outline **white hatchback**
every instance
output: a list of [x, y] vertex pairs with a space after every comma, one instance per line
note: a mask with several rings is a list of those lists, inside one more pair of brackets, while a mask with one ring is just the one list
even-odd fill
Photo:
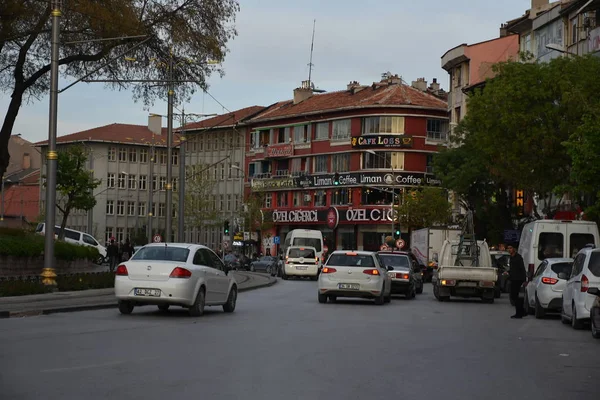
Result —
[[136, 305], [157, 305], [159, 309], [165, 311], [172, 305], [188, 308], [191, 316], [203, 315], [205, 306], [222, 305], [225, 312], [233, 312], [236, 306], [237, 296], [237, 284], [233, 276], [214, 252], [205, 246], [191, 244], [157, 243], [147, 245], [135, 252], [131, 259], [119, 265], [116, 270], [115, 285], [115, 293], [119, 303], [119, 311], [124, 314], [130, 314]]
[[564, 290], [572, 268], [573, 259], [567, 258], [546, 258], [538, 267], [533, 277], [525, 288], [525, 308], [529, 314], [534, 314], [536, 318], [543, 318], [548, 311], [553, 312], [557, 312], [561, 310], [562, 304], [562, 295]]
[[283, 273], [284, 277], [294, 276], [309, 277], [313, 280], [317, 280], [321, 266], [321, 261], [315, 248], [313, 247], [291, 246], [286, 249], [286, 254], [283, 266]]
[[328, 299], [333, 302], [339, 297], [351, 297], [370, 298], [374, 299], [376, 304], [380, 305], [391, 301], [391, 291], [392, 281], [385, 268], [379, 261], [376, 253], [367, 251], [334, 251], [329, 257], [321, 272], [318, 281], [318, 303], [326, 303]]
[[597, 249], [593, 244], [584, 247], [577, 255], [574, 260], [572, 270], [563, 292], [561, 320], [566, 324], [570, 323], [574, 329], [582, 329], [586, 322], [590, 321], [590, 311], [595, 300], [595, 296], [587, 294], [589, 288], [600, 288], [600, 249]]

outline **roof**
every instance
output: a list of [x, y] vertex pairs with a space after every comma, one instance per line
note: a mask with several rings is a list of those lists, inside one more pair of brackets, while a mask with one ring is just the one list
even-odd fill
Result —
[[30, 177], [37, 173], [37, 177], [39, 180], [39, 169], [35, 168], [29, 168], [13, 172], [13, 173], [5, 175], [5, 182], [12, 183], [17, 183], [21, 182], [26, 179], [30, 182]]
[[266, 109], [266, 107], [260, 106], [251, 106], [234, 111], [197, 122], [184, 125], [186, 130], [202, 130], [214, 128], [218, 128], [231, 127], [249, 118]]
[[321, 94], [314, 94], [309, 98], [297, 104], [290, 100], [282, 101], [274, 104], [250, 120], [252, 122], [329, 112], [360, 108], [393, 107], [423, 108], [447, 111], [447, 103], [432, 95], [421, 91], [403, 83], [399, 84], [375, 83], [374, 85], [354, 93], [350, 91], [339, 91]]
[[[166, 143], [167, 128], [162, 128], [162, 134], [158, 135], [149, 130], [146, 125], [138, 125], [114, 123], [111, 124], [74, 133], [58, 137], [57, 144], [88, 142], [128, 143], [143, 145], [144, 144], [151, 145], [154, 139], [156, 146], [165, 146], [160, 139], [164, 138]], [[49, 141], [46, 140], [35, 144], [37, 146], [46, 146]], [[174, 144], [179, 142], [178, 137], [174, 137]]]
[[36, 185], [13, 185], [4, 190], [4, 214], [8, 217], [19, 217], [23, 216], [27, 221], [32, 222], [36, 220], [40, 213], [39, 207], [40, 195], [40, 188]]

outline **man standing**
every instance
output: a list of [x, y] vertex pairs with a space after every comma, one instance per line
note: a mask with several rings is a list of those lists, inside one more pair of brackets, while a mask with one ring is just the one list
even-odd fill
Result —
[[111, 240], [109, 245], [107, 249], [107, 255], [109, 259], [109, 264], [110, 272], [114, 272], [115, 269], [119, 262], [118, 257], [118, 248], [116, 244], [115, 245], [115, 241], [114, 237], [111, 237]]
[[510, 255], [510, 267], [509, 271], [510, 289], [510, 299], [514, 301], [516, 312], [511, 318], [515, 319], [519, 319], [526, 316], [524, 308], [524, 299], [519, 297], [520, 289], [523, 284], [526, 280], [526, 271], [523, 259], [521, 255], [517, 253], [516, 249], [510, 244], [507, 248]]

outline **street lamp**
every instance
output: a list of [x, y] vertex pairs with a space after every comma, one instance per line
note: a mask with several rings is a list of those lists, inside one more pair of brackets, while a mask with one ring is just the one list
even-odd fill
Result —
[[[395, 203], [394, 199], [395, 193], [394, 188], [396, 181], [395, 173], [396, 171], [390, 159], [390, 166], [394, 175], [394, 177], [392, 191], [391, 213], [390, 215], [391, 219], [391, 235], [395, 240], [395, 218], [394, 207]], [[387, 159], [379, 154], [372, 150], [366, 150], [365, 152], [380, 158], [384, 160], [386, 163]]]

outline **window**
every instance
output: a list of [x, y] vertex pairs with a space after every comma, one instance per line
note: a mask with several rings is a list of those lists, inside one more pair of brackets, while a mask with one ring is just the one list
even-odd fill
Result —
[[306, 135], [307, 126], [305, 125], [294, 126], [294, 133], [293, 131], [294, 139], [294, 143], [303, 143], [307, 142], [307, 133]]
[[531, 37], [532, 37], [531, 33], [526, 34], [521, 40], [521, 51], [524, 52], [532, 52]]
[[333, 122], [332, 139], [349, 139], [351, 136], [351, 119], [345, 119], [343, 120], [338, 120]]
[[571, 44], [576, 44], [578, 41], [578, 29], [577, 18], [579, 17], [576, 17], [571, 20]]
[[157, 186], [158, 178], [157, 176], [153, 176], [152, 179], [152, 191], [156, 191], [157, 190]]
[[266, 208], [271, 208], [272, 206], [272, 197], [270, 193], [267, 193], [265, 197], [264, 206]]
[[106, 242], [110, 242], [110, 240], [113, 236], [113, 228], [111, 227], [106, 227], [105, 234], [105, 240]]
[[227, 211], [231, 211], [232, 207], [232, 197], [229, 193], [227, 196], [227, 201], [226, 208], [227, 206]]
[[290, 160], [290, 168], [291, 172], [300, 172], [301, 170], [301, 163], [302, 159], [300, 158], [295, 158]]
[[148, 160], [148, 149], [141, 149], [140, 152], [140, 162], [142, 163], [146, 163]]
[[115, 186], [115, 174], [113, 173], [108, 173], [107, 176], [107, 188], [114, 188]]
[[452, 79], [453, 77], [454, 87], [461, 87], [462, 85], [462, 70], [461, 66], [459, 66], [454, 69]]
[[570, 235], [570, 246], [569, 253], [571, 258], [575, 258], [577, 254], [585, 245], [590, 244], [596, 244], [594, 238], [593, 234], [578, 233], [574, 233]]
[[137, 176], [135, 175], [129, 175], [128, 180], [128, 188], [131, 189], [136, 189], [137, 183]]
[[591, 252], [591, 253], [588, 265], [588, 268], [593, 275], [597, 277], [600, 277], [600, 254], [596, 251]]
[[303, 194], [299, 191], [295, 191], [294, 193], [293, 191], [293, 207], [298, 207], [302, 205], [303, 204], [302, 199]]
[[277, 195], [277, 207], [287, 207], [288, 205], [288, 192], [286, 191], [282, 192], [278, 192]]
[[319, 190], [314, 192], [314, 206], [317, 207], [322, 207], [326, 206], [326, 192], [323, 190]]
[[327, 122], [323, 123], [318, 123], [316, 126], [316, 132], [315, 139], [328, 139], [329, 137], [329, 124], [330, 123]]
[[109, 215], [114, 215], [114, 201], [112, 200], [107, 200], [106, 207], [106, 214]]
[[98, 244], [96, 240], [92, 237], [89, 235], [85, 234], [84, 233], [82, 238], [84, 243], [94, 246], [97, 246]]
[[404, 170], [404, 152], [376, 152], [376, 154], [366, 153], [363, 154], [363, 169], [385, 169]]
[[461, 107], [456, 107], [454, 111], [455, 113], [455, 117], [454, 121], [457, 123], [460, 122], [461, 118], [462, 118]]
[[117, 215], [124, 215], [125, 211], [125, 202], [123, 201], [117, 201]]
[[108, 148], [108, 157], [107, 155], [108, 161], [116, 161], [116, 157], [117, 151], [116, 147], [111, 146], [111, 147]]
[[218, 206], [219, 206], [218, 210], [224, 210], [224, 195], [219, 195], [219, 202]]
[[351, 199], [350, 192], [348, 189], [337, 189], [332, 192], [331, 204], [334, 205], [347, 205], [351, 203]]
[[397, 134], [404, 133], [404, 117], [394, 117], [382, 116], [380, 117], [367, 117], [363, 119], [363, 125], [362, 134], [368, 134], [393, 133]]
[[346, 153], [347, 154], [336, 154], [331, 157], [332, 161], [332, 172], [343, 172], [350, 171], [350, 154]]
[[167, 151], [165, 150], [160, 150], [159, 152], [160, 162], [161, 164], [165, 165], [167, 162]]
[[165, 190], [165, 187], [167, 182], [167, 178], [165, 176], [161, 176], [159, 182], [160, 182], [159, 189], [161, 190]]
[[117, 242], [121, 242], [124, 241], [124, 228], [116, 228], [116, 240]]
[[118, 176], [118, 188], [121, 189], [125, 189], [126, 187], [126, 175], [122, 173], [121, 172]]
[[310, 206], [312, 197], [309, 191], [305, 191], [303, 192], [302, 193], [302, 204], [305, 206]]
[[315, 156], [314, 159], [314, 173], [321, 173], [328, 172], [328, 164], [327, 166], [328, 160], [328, 156], [326, 155], [322, 155], [320, 156]]
[[127, 215], [131, 216], [135, 216], [136, 214], [136, 203], [132, 201], [130, 201], [129, 200], [128, 205]]
[[127, 160], [127, 149], [125, 148], [119, 148], [119, 161], [124, 162], [128, 161]]
[[159, 217], [165, 217], [166, 213], [165, 203], [159, 203], [158, 214]]
[[172, 189], [173, 191], [177, 190], [177, 188], [178, 178], [173, 178]]
[[426, 163], [426, 173], [433, 173], [433, 155], [431, 154], [427, 154]]
[[172, 165], [178, 165], [178, 154], [177, 152], [173, 152], [172, 155]]
[[542, 232], [539, 236], [539, 244], [538, 257], [541, 261], [547, 258], [563, 258], [563, 246], [564, 238], [562, 233], [546, 232]]
[[136, 161], [137, 163], [137, 149], [133, 148], [134, 149], [129, 149], [129, 162], [135, 163]]
[[221, 180], [224, 180], [225, 178], [225, 165], [222, 163], [221, 162], [220, 168], [220, 172]]
[[146, 214], [146, 203], [141, 202], [139, 203], [138, 204], [138, 215], [141, 216], [145, 216]]
[[449, 126], [448, 120], [436, 119], [427, 119], [427, 139], [440, 141], [444, 141], [447, 139], [447, 135]]
[[146, 190], [147, 188], [147, 176], [145, 175], [140, 175], [139, 178], [139, 189], [142, 190]]

